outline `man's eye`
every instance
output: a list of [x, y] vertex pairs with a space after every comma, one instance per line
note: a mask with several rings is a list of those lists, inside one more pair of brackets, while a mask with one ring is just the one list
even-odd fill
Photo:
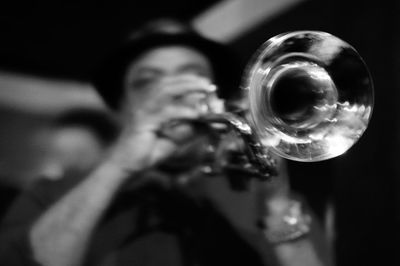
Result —
[[140, 78], [133, 80], [130, 84], [130, 88], [135, 89], [140, 89], [145, 88], [151, 85], [152, 84], [154, 84], [155, 80], [154, 78]]
[[208, 78], [211, 78], [212, 76], [211, 71], [203, 67], [202, 67], [195, 65], [188, 65], [181, 69], [181, 73], [184, 74], [193, 74], [197, 76]]

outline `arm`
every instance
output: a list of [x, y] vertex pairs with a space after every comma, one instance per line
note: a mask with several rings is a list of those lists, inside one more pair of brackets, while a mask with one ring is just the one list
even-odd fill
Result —
[[[112, 158], [108, 159], [96, 169], [84, 180], [47, 210], [33, 225], [29, 234], [29, 238], [32, 248], [33, 258], [42, 265], [55, 265], [59, 266], [70, 265], [80, 265], [84, 255], [91, 235], [95, 227], [102, 215], [109, 205], [113, 197], [121, 185], [135, 170], [139, 170], [142, 166], [142, 158], [138, 157], [131, 160], [130, 170], [126, 171]], [[154, 136], [147, 134], [141, 134], [132, 138], [132, 143], [141, 143], [153, 141]]]
[[[333, 266], [333, 260], [327, 235], [323, 230], [317, 218], [301, 196], [292, 195], [289, 188], [289, 178], [285, 162], [283, 160], [279, 170], [280, 176], [275, 188], [267, 190], [267, 194], [263, 201], [264, 210], [262, 219], [264, 224], [263, 235], [268, 242], [279, 264], [283, 266]], [[283, 193], [280, 187], [284, 187]]]
[[[229, 188], [229, 184], [225, 178], [221, 178], [209, 180], [207, 186], [208, 196], [221, 214], [229, 221], [243, 239], [253, 247], [264, 261], [265, 265], [298, 266], [329, 266], [333, 265], [328, 243], [323, 231], [317, 221], [311, 212], [307, 211], [305, 217], [311, 217], [312, 222], [308, 224], [309, 228], [309, 232], [304, 231], [301, 237], [287, 238], [284, 236], [273, 234], [287, 231], [287, 227], [282, 228], [285, 218], [288, 214], [288, 210], [296, 212], [296, 208], [291, 209], [291, 199], [289, 188], [287, 173], [283, 163], [279, 170], [279, 175], [268, 181], [262, 181], [254, 179], [250, 180], [248, 186], [245, 190], [235, 191]], [[259, 220], [262, 220], [264, 228], [260, 228]], [[297, 202], [302, 200], [295, 198]]]
[[[268, 204], [268, 214], [264, 220], [265, 224], [264, 235], [268, 240], [275, 255], [280, 265], [287, 266], [333, 266], [333, 259], [327, 237], [312, 212], [305, 207], [302, 199], [296, 198], [294, 200], [287, 198], [271, 200]], [[278, 234], [282, 232], [288, 232], [287, 236]]]
[[177, 133], [172, 135], [177, 139], [161, 138], [157, 132], [165, 121], [184, 118], [197, 118], [200, 111], [192, 105], [182, 102], [177, 102], [176, 98], [189, 90], [197, 91], [202, 90], [206, 91], [210, 90], [209, 83], [189, 77], [178, 79], [173, 79], [163, 83], [159, 87], [149, 91], [151, 100], [138, 103], [134, 107], [124, 106], [125, 129], [117, 142], [114, 146], [106, 160], [101, 164], [82, 182], [52, 206], [34, 223], [29, 235], [34, 259], [45, 266], [64, 266], [81, 265], [92, 234], [102, 215], [110, 204], [121, 186], [127, 179], [137, 179], [137, 183], [143, 182], [136, 173], [148, 168], [161, 161], [173, 153], [182, 142], [191, 138], [190, 129], [179, 127]]

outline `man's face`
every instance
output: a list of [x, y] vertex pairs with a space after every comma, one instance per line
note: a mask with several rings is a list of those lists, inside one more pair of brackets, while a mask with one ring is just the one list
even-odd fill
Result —
[[205, 78], [211, 81], [213, 78], [212, 68], [208, 58], [196, 50], [183, 46], [166, 46], [153, 49], [145, 53], [130, 64], [124, 82], [125, 97], [123, 101], [123, 106], [122, 111], [132, 112], [140, 108], [148, 101], [152, 100], [152, 95], [155, 91], [161, 89], [157, 86], [164, 78], [178, 77], [184, 75], [193, 75]]
[[[121, 110], [125, 123], [130, 124], [133, 117], [135, 126], [143, 126], [143, 120], [152, 119], [157, 115], [161, 119], [168, 119], [165, 115], [168, 109], [168, 105], [182, 106], [196, 109], [196, 103], [201, 102], [200, 98], [204, 98], [204, 94], [198, 93], [193, 93], [198, 86], [199, 90], [204, 90], [204, 86], [210, 86], [213, 79], [212, 67], [209, 59], [200, 52], [189, 47], [173, 45], [175, 46], [164, 46], [150, 50], [139, 57], [129, 65], [124, 82], [124, 97]], [[174, 139], [173, 142], [179, 142], [179, 151], [175, 152], [176, 157], [180, 157], [180, 153], [186, 155], [197, 150], [198, 147], [201, 146], [199, 138], [207, 138], [204, 134], [200, 134], [199, 130], [195, 130], [190, 124], [183, 123], [168, 130], [168, 135]], [[176, 116], [178, 119], [183, 114], [178, 112], [182, 109], [176, 109]], [[149, 115], [136, 115], [138, 114], [149, 113]], [[163, 102], [164, 96], [167, 100]], [[183, 142], [188, 143], [186, 147]], [[184, 94], [186, 90], [189, 94]], [[163, 122], [168, 122], [172, 120], [167, 120]]]

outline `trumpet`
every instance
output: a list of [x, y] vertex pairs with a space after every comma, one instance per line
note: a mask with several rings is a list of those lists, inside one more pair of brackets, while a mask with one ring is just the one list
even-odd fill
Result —
[[325, 160], [341, 155], [353, 146], [366, 130], [372, 114], [374, 96], [372, 78], [364, 61], [352, 46], [340, 39], [328, 33], [319, 31], [297, 31], [278, 35], [265, 42], [253, 56], [244, 72], [240, 99], [234, 103], [234, 111], [207, 114], [201, 119], [209, 124], [225, 124], [242, 138], [245, 145], [247, 160], [241, 160], [241, 167], [257, 172], [258, 176], [267, 178], [277, 174], [276, 162], [271, 154], [295, 161], [310, 162]]
[[374, 94], [372, 78], [364, 61], [352, 46], [340, 39], [326, 32], [312, 31], [299, 31], [277, 35], [267, 41], [254, 56], [247, 70], [244, 80], [244, 88], [246, 92], [252, 120], [252, 126], [259, 136], [262, 143], [278, 155], [291, 160], [311, 162], [325, 160], [341, 155], [354, 145], [366, 130], [372, 114]]

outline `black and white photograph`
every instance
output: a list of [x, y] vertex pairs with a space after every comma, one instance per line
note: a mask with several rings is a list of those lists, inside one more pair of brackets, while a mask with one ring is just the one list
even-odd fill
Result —
[[19, 0], [0, 3], [0, 266], [382, 266], [399, 266], [400, 260], [397, 251], [400, 245], [400, 121], [400, 4], [398, 0], [217, 0], [79, 1]]

